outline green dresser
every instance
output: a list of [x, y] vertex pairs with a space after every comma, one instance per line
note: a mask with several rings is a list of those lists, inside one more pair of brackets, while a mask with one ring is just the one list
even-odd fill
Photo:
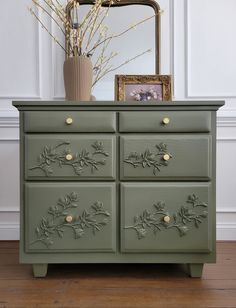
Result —
[[46, 276], [48, 263], [184, 263], [188, 265], [190, 277], [201, 277], [203, 264], [215, 262], [216, 222], [215, 193], [216, 117], [216, 111], [225, 103], [221, 101], [194, 101], [149, 103], [87, 102], [60, 102], [56, 101], [40, 102], [24, 102], [18, 101], [12, 103], [20, 112], [20, 148], [21, 164], [20, 173], [21, 181], [20, 262], [33, 264], [34, 276], [41, 277]]

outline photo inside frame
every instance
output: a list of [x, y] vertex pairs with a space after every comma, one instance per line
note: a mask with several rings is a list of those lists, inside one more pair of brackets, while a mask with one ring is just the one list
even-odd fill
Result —
[[162, 101], [163, 99], [163, 88], [162, 84], [126, 84], [125, 87], [125, 100], [128, 101], [152, 101], [150, 100], [158, 101]]

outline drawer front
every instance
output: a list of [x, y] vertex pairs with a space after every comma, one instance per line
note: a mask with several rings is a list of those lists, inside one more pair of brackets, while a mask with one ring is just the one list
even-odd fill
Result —
[[116, 116], [115, 112], [105, 112], [67, 111], [29, 111], [24, 113], [24, 128], [25, 132], [90, 132], [115, 132], [116, 128]]
[[149, 135], [143, 135], [135, 136], [127, 135], [121, 137], [121, 166], [120, 175], [122, 180], [195, 180], [209, 180], [211, 176], [211, 166], [210, 162], [211, 152], [211, 136], [205, 135], [186, 135], [182, 134], [174, 135], [166, 135], [162, 134], [157, 136]]
[[116, 250], [116, 229], [115, 184], [111, 183], [95, 184], [96, 183], [83, 184], [73, 183], [31, 183], [25, 184], [25, 248], [27, 252], [46, 252], [92, 251], [96, 252], [109, 251], [111, 252]]
[[62, 134], [52, 135], [48, 134], [46, 135], [29, 135], [25, 136], [25, 175], [26, 179], [35, 180], [57, 180], [73, 179], [80, 180], [93, 179], [104, 180], [108, 179], [111, 180], [115, 178], [116, 137], [111, 135], [60, 135]]
[[120, 112], [119, 119], [119, 128], [120, 132], [180, 132], [209, 132], [211, 129], [211, 113], [206, 111], [193, 111], [195, 112], [187, 111], [171, 111], [167, 112], [159, 111], [157, 112]]
[[121, 191], [121, 248], [122, 252], [195, 252], [210, 252], [212, 248], [211, 238], [212, 226], [212, 219], [214, 212], [211, 205], [210, 197], [210, 184], [184, 183], [152, 184], [154, 183], [145, 184], [128, 183], [122, 184]]

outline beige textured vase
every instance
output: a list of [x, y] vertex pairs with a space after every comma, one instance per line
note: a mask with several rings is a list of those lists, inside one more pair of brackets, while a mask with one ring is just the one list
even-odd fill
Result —
[[78, 56], [76, 57], [72, 57], [65, 60], [64, 65], [64, 75], [65, 95], [66, 99], [71, 101], [90, 101], [91, 95], [92, 82], [93, 74], [93, 69], [91, 59], [85, 56]]

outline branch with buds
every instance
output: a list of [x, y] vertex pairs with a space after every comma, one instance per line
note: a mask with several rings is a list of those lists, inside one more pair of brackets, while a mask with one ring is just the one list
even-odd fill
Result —
[[[94, 77], [93, 86], [106, 75], [125, 65], [150, 51], [150, 49], [139, 54], [115, 67], [111, 64], [111, 60], [118, 55], [116, 52], [112, 52], [108, 55], [106, 55], [107, 48], [112, 40], [120, 37], [126, 34], [126, 33], [156, 16], [155, 14], [140, 21], [132, 25], [126, 29], [116, 34], [110, 34], [108, 27], [104, 23], [105, 19], [108, 15], [110, 9], [113, 3], [113, 0], [95, 0], [93, 4], [81, 20], [79, 18], [79, 13], [80, 5], [78, 0], [67, 0], [67, 4], [63, 5], [59, 0], [31, 0], [33, 5], [28, 8], [33, 17], [38, 21], [44, 30], [50, 35], [53, 40], [65, 53], [67, 57], [84, 56], [91, 57], [95, 57], [95, 50], [98, 55], [94, 65]], [[67, 44], [67, 48], [63, 47], [64, 43], [59, 40], [47, 27], [41, 18], [37, 13], [36, 9], [46, 14], [54, 23], [63, 35]], [[67, 5], [71, 8], [69, 13], [67, 13]], [[164, 11], [159, 11], [158, 14], [160, 14]]]

